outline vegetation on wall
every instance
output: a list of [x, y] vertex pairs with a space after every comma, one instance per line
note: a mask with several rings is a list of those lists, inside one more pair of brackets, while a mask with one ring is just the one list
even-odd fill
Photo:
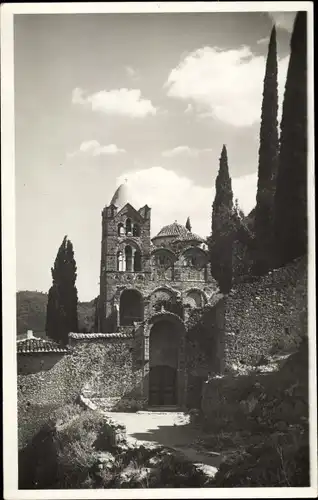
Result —
[[75, 285], [77, 274], [77, 269], [74, 257], [73, 245], [69, 239], [65, 236], [59, 249], [54, 263], [54, 267], [51, 270], [53, 282], [48, 294], [48, 298], [46, 322], [46, 333], [48, 337], [60, 343], [64, 344], [68, 344], [68, 336], [69, 332], [74, 332], [78, 331], [78, 326], [77, 305], [78, 301], [77, 290]]

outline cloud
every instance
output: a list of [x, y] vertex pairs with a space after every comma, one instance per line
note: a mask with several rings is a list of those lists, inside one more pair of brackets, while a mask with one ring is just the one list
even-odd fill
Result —
[[114, 144], [109, 144], [111, 145], [104, 146], [100, 146], [97, 151], [99, 152], [96, 154], [109, 154], [111, 155], [120, 153], [124, 153], [126, 151], [123, 149], [119, 148]]
[[[206, 47], [198, 49], [187, 55], [170, 73], [164, 86], [169, 97], [190, 101], [196, 105], [196, 110], [203, 117], [212, 116], [228, 124], [239, 127], [252, 125], [260, 121], [263, 83], [266, 59], [261, 55], [254, 55], [248, 47], [244, 46], [238, 49], [224, 50], [216, 48]], [[281, 100], [287, 72], [288, 57], [279, 60], [279, 94]]]
[[165, 157], [169, 157], [171, 158], [182, 155], [195, 156], [202, 152], [209, 152], [214, 151], [210, 148], [206, 148], [202, 149], [191, 148], [188, 146], [179, 146], [172, 149], [168, 150], [162, 152], [162, 156]]
[[[212, 179], [211, 187], [204, 187], [194, 184], [189, 178], [177, 175], [174, 171], [166, 169], [160, 166], [152, 167], [152, 168], [123, 173], [117, 180], [118, 185], [127, 179], [132, 195], [131, 203], [137, 209], [141, 207], [147, 203], [152, 209], [151, 220], [152, 236], [158, 233], [161, 227], [176, 220], [181, 224], [185, 224], [187, 216], [191, 217], [193, 231], [205, 237], [209, 235], [212, 205], [215, 194], [214, 183]], [[257, 173], [232, 179], [234, 198], [238, 198], [240, 206], [246, 214], [255, 206], [256, 195]]]
[[139, 77], [138, 73], [133, 67], [129, 66], [125, 66], [125, 70], [128, 76], [134, 80], [137, 80]]
[[193, 112], [194, 109], [192, 104], [190, 102], [187, 106], [187, 107], [184, 112], [185, 114], [189, 114], [189, 113]]
[[106, 146], [101, 145], [97, 140], [90, 140], [82, 142], [78, 150], [72, 153], [68, 154], [69, 157], [72, 157], [78, 154], [82, 153], [89, 154], [93, 156], [99, 156], [105, 154], [109, 155], [113, 155], [126, 152], [125, 150], [117, 147], [118, 146], [114, 144], [104, 145]]
[[268, 36], [263, 38], [262, 38], [257, 41], [256, 43], [259, 45], [268, 44], [270, 40], [270, 37]]
[[140, 89], [130, 89], [124, 88], [109, 90], [103, 90], [89, 95], [83, 90], [79, 88], [75, 88], [72, 93], [72, 100], [73, 104], [77, 104], [89, 107], [93, 111], [97, 111], [111, 115], [127, 116], [135, 118], [142, 118], [148, 115], [156, 115], [156, 109], [150, 100], [142, 98]]
[[296, 14], [296, 12], [270, 12], [269, 15], [271, 19], [276, 26], [276, 27], [287, 31], [290, 33], [292, 32]]

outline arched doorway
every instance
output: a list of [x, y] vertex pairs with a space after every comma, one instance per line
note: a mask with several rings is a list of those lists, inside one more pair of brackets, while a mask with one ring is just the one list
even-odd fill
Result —
[[143, 321], [143, 302], [141, 294], [135, 290], [124, 290], [120, 297], [120, 326], [133, 326], [133, 323]]
[[178, 396], [178, 356], [180, 336], [178, 330], [178, 325], [171, 321], [163, 319], [154, 324], [150, 332], [149, 357], [149, 406], [173, 406], [177, 404]]

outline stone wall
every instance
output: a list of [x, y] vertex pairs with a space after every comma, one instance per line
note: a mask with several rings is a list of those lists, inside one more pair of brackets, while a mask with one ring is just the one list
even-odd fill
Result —
[[[59, 355], [55, 353], [29, 354], [18, 355], [18, 409], [19, 429], [28, 424], [35, 414], [41, 413], [41, 409], [57, 407], [67, 403], [74, 402], [81, 393], [94, 397], [103, 397], [106, 409], [118, 409], [143, 405], [142, 396], [142, 372], [137, 353], [129, 341], [116, 339], [102, 342], [87, 343], [79, 342], [72, 349], [70, 354]], [[41, 420], [37, 414], [37, 421]]]
[[216, 299], [216, 303], [189, 311], [189, 315], [186, 324], [187, 329], [186, 340], [187, 387], [187, 408], [199, 408], [201, 405], [201, 400], [204, 383], [210, 375], [223, 371], [224, 343], [224, 324], [223, 320], [224, 312], [224, 299], [222, 295], [218, 295]]
[[271, 352], [286, 350], [299, 341], [301, 336], [306, 333], [307, 325], [307, 261], [301, 257], [286, 267], [271, 271], [267, 275], [256, 281], [237, 285], [225, 299], [225, 329], [226, 333], [225, 366], [229, 370], [233, 364], [253, 364]]

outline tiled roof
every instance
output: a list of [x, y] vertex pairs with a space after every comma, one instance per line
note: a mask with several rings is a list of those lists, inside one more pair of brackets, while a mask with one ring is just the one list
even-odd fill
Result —
[[153, 239], [153, 240], [158, 238], [169, 237], [174, 236], [176, 240], [187, 240], [204, 241], [201, 237], [197, 235], [192, 233], [184, 226], [180, 224], [175, 221], [175, 222], [169, 225], [163, 227], [159, 232]]
[[205, 240], [201, 237], [198, 235], [194, 233], [188, 232], [188, 234], [185, 234], [180, 237], [181, 238], [176, 238], [176, 240], [187, 241], [195, 241], [204, 242]]
[[82, 339], [86, 340], [108, 338], [133, 338], [132, 334], [117, 332], [113, 333], [71, 333], [69, 334], [69, 338], [76, 339]]
[[61, 347], [61, 346], [53, 341], [40, 338], [32, 337], [34, 338], [27, 338], [17, 341], [17, 353], [48, 353], [57, 352], [64, 353], [68, 352], [68, 348]]

